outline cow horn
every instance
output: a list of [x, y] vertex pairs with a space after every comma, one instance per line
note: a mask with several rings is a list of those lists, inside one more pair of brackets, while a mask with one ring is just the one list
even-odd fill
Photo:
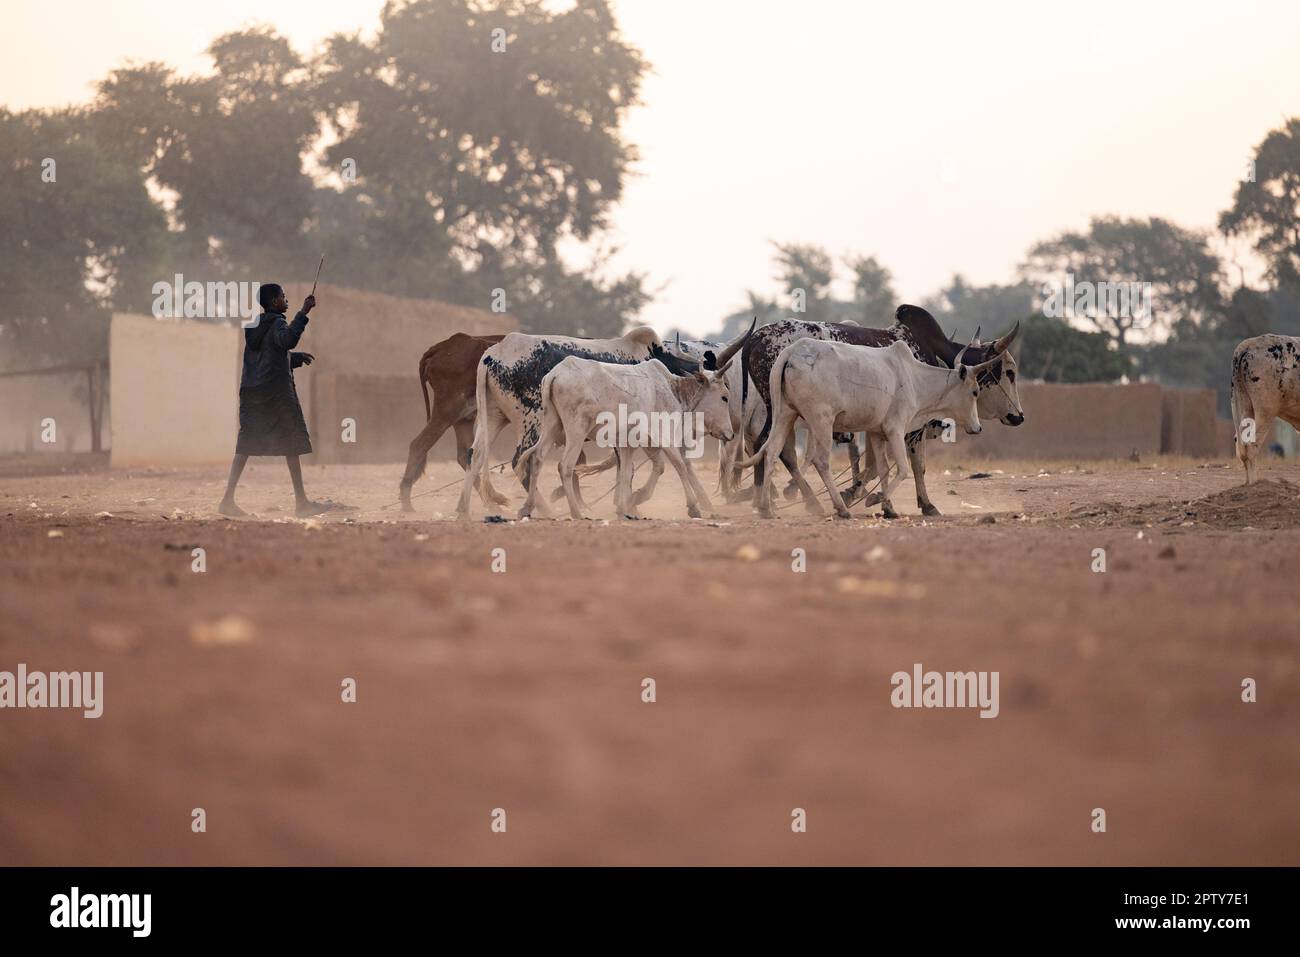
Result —
[[756, 327], [757, 318], [755, 316], [748, 331], [726, 346], [717, 357], [716, 362], [718, 370], [724, 369], [753, 333]]
[[681, 332], [680, 328], [676, 332], [675, 347], [680, 353], [681, 345]]
[[1012, 330], [1003, 336], [994, 341], [994, 351], [1000, 354], [1006, 352], [1018, 335], [1019, 327], [1020, 323], [1017, 321]]

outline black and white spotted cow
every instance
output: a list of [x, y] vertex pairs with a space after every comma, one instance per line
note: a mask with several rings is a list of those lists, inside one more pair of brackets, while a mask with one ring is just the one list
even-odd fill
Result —
[[586, 339], [564, 336], [545, 336], [511, 333], [485, 351], [477, 366], [475, 397], [476, 416], [473, 446], [457, 510], [458, 518], [468, 518], [472, 490], [476, 485], [485, 504], [506, 504], [506, 498], [490, 484], [488, 463], [489, 451], [496, 436], [508, 424], [515, 426], [518, 440], [511, 464], [527, 490], [527, 476], [518, 464], [522, 452], [537, 443], [541, 413], [541, 385], [545, 375], [566, 358], [572, 356], [618, 364], [634, 364], [654, 358], [662, 362], [672, 373], [682, 375], [697, 371], [698, 363], [681, 360], [666, 351], [657, 333], [649, 327], [638, 327], [615, 339]]
[[1246, 471], [1246, 484], [1251, 484], [1256, 478], [1256, 456], [1273, 428], [1274, 419], [1280, 418], [1300, 431], [1300, 338], [1271, 334], [1266, 334], [1245, 340], [1236, 347], [1233, 353], [1230, 396], [1236, 443], [1236, 452]]

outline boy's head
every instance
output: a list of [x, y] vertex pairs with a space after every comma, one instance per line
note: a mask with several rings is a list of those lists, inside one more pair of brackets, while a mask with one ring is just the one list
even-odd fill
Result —
[[263, 310], [280, 313], [286, 312], [288, 305], [287, 298], [282, 287], [275, 283], [264, 283], [259, 286], [258, 294], [259, 304]]

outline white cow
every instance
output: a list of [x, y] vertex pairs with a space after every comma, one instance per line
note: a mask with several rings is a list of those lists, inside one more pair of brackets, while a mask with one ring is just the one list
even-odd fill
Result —
[[489, 482], [488, 460], [491, 444], [505, 424], [514, 424], [519, 437], [512, 463], [521, 482], [528, 483], [518, 461], [524, 450], [536, 444], [541, 412], [540, 388], [544, 376], [566, 357], [577, 356], [607, 363], [634, 364], [656, 357], [675, 372], [695, 371], [697, 364], [683, 362], [665, 351], [657, 333], [649, 327], [638, 327], [615, 339], [586, 339], [564, 336], [545, 336], [511, 333], [484, 352], [476, 372], [476, 419], [473, 445], [457, 510], [458, 518], [468, 518], [471, 494], [476, 483], [485, 504], [503, 504], [507, 501]]
[[684, 487], [690, 517], [700, 517], [699, 503], [711, 511], [713, 506], [681, 449], [688, 439], [702, 443], [705, 433], [726, 442], [732, 438], [728, 369], [744, 341], [743, 337], [723, 351], [716, 371], [677, 376], [656, 360], [632, 366], [621, 366], [575, 358], [564, 359], [544, 378], [541, 391], [542, 417], [538, 442], [520, 456], [528, 475], [529, 495], [519, 517], [530, 515], [538, 500], [538, 476], [548, 454], [563, 442], [564, 450], [560, 465], [562, 483], [573, 519], [584, 517], [575, 482], [575, 465], [586, 441], [594, 435], [599, 444], [614, 448], [618, 466], [615, 499], [617, 516], [636, 518], [636, 507], [644, 498], [631, 496], [632, 454], [636, 448], [643, 448], [655, 464], [655, 482], [665, 457], [677, 471]]
[[[718, 490], [728, 502], [739, 500], [742, 496], [738, 490], [741, 473], [737, 463], [745, 453], [747, 440], [752, 451], [766, 419], [766, 406], [757, 389], [742, 389], [742, 378], [745, 374], [742, 362], [732, 362], [727, 371], [732, 429], [732, 439], [719, 443]], [[664, 342], [665, 350], [685, 361], [698, 362], [707, 371], [717, 369], [717, 355], [725, 353], [724, 345], [707, 340], [685, 340], [679, 335]], [[617, 455], [611, 454], [599, 462], [578, 466], [575, 473], [581, 478], [616, 467]], [[636, 493], [636, 504], [648, 500], [663, 469], [662, 457], [651, 458], [655, 469], [646, 485]], [[564, 487], [556, 488], [553, 498], [564, 496]], [[755, 327], [756, 321], [750, 325], [750, 333]]]
[[965, 366], [959, 354], [951, 370], [918, 362], [905, 342], [897, 341], [887, 348], [875, 348], [823, 340], [803, 339], [784, 347], [771, 369], [769, 383], [773, 425], [764, 447], [741, 466], [753, 465], [763, 458], [766, 480], [756, 493], [756, 506], [763, 517], [772, 517], [771, 480], [774, 466], [799, 417], [804, 419], [809, 433], [808, 459], [813, 463], [826, 486], [837, 515], [845, 519], [851, 516], [830, 472], [829, 460], [835, 432], [867, 432], [877, 466], [883, 471], [890, 459], [898, 470], [882, 491], [886, 499], [896, 484], [908, 476], [905, 435], [934, 418], [950, 417], [972, 435], [981, 430], [976, 402], [978, 395], [977, 375], [1000, 358], [1000, 354], [977, 366]]

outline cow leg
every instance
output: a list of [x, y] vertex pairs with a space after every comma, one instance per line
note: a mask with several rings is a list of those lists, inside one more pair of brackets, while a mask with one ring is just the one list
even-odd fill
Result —
[[909, 475], [906, 444], [901, 431], [893, 431], [886, 434], [889, 451], [889, 455], [894, 461], [896, 471], [893, 477], [887, 481], [882, 489], [882, 511], [884, 518], [893, 519], [900, 517], [892, 505], [890, 494], [895, 487]]
[[819, 516], [824, 515], [824, 511], [813, 489], [803, 476], [798, 466], [797, 449], [794, 440], [794, 432], [792, 427], [789, 438], [783, 445], [780, 452], [780, 459], [791, 475], [791, 483], [786, 487], [784, 495], [787, 500], [792, 500], [794, 496], [791, 486], [802, 495], [806, 513]]
[[[888, 468], [887, 463], [882, 459], [877, 457], [870, 434], [864, 433], [865, 440], [863, 451], [862, 469], [864, 489], [867, 484], [876, 479], [880, 479], [880, 486], [883, 487], [884, 479]], [[883, 497], [879, 487], [877, 490], [863, 497], [862, 504], [866, 507], [870, 507], [880, 502]]]
[[714, 511], [714, 507], [691, 465], [677, 448], [667, 448], [663, 450], [678, 473], [686, 495], [688, 514], [691, 518], [701, 518], [700, 504], [712, 515]]
[[575, 520], [581, 520], [585, 517], [582, 508], [581, 500], [578, 495], [575, 470], [582, 451], [583, 441], [576, 440], [566, 432], [566, 443], [560, 464], [561, 482], [569, 504], [571, 517]]
[[801, 490], [801, 483], [808, 484], [803, 479], [799, 469], [797, 445], [793, 431], [781, 450], [780, 461], [786, 468], [791, 477], [783, 491], [784, 498], [788, 501], [793, 500]]
[[446, 409], [435, 403], [430, 417], [423, 428], [410, 443], [406, 468], [400, 484], [399, 491], [402, 511], [414, 511], [411, 501], [411, 490], [413, 485], [425, 471], [428, 453], [441, 437], [448, 427], [452, 425], [452, 414]]
[[[519, 512], [519, 519], [530, 517], [535, 509], [539, 510], [544, 517], [551, 517], [544, 498], [539, 495], [540, 477], [543, 466], [548, 455], [565, 437], [564, 427], [558, 415], [551, 412], [544, 419], [540, 427], [540, 434], [536, 445], [526, 465], [525, 471], [528, 478], [527, 486], [528, 492], [524, 504]], [[563, 468], [560, 464], [561, 482], [563, 484]]]
[[645, 451], [652, 465], [651, 475], [642, 489], [636, 492], [633, 501], [633, 507], [638, 506], [649, 500], [653, 494], [658, 481], [664, 470], [664, 462], [661, 449], [648, 446]]
[[773, 518], [772, 498], [774, 479], [774, 469], [777, 461], [793, 431], [797, 413], [787, 404], [783, 405], [780, 418], [772, 424], [763, 452], [763, 456], [755, 463], [755, 507], [760, 517]]
[[[463, 470], [468, 471], [470, 466], [472, 455], [472, 447], [475, 429], [475, 422], [473, 418], [460, 418], [453, 426], [455, 433], [457, 445], [457, 460]], [[508, 499], [493, 487], [489, 485], [489, 496], [494, 504], [503, 505], [508, 503]], [[482, 493], [480, 480], [476, 480], [475, 487]]]
[[832, 431], [833, 425], [833, 416], [825, 416], [816, 421], [807, 421], [809, 442], [807, 458], [813, 465], [824, 483], [837, 516], [841, 518], [852, 518], [851, 514], [836, 484], [830, 468], [830, 457], [834, 442]]
[[481, 411], [476, 420], [474, 442], [470, 455], [470, 466], [466, 474], [457, 508], [457, 517], [463, 520], [469, 518], [470, 493], [477, 487], [486, 505], [502, 504], [492, 498], [499, 495], [491, 486], [487, 476], [492, 442], [508, 422], [506, 416], [488, 402], [489, 408]]
[[[1250, 394], [1249, 390], [1242, 390], [1239, 395], [1234, 384], [1234, 431], [1236, 438], [1236, 451], [1245, 469], [1247, 486], [1258, 480], [1257, 458], [1261, 448], [1266, 448], [1273, 429], [1274, 420], [1279, 411], [1278, 407], [1266, 403], [1259, 397]], [[1242, 421], [1246, 418], [1254, 419], [1255, 435], [1253, 442], [1242, 442], [1241, 437]]]
[[632, 499], [631, 486], [632, 478], [634, 449], [620, 447], [617, 452], [618, 458], [618, 469], [615, 493], [617, 519], [637, 519], [636, 506]]
[[734, 459], [739, 437], [738, 433], [733, 432], [733, 439], [729, 441], [720, 441], [719, 444], [717, 492], [722, 496], [724, 501], [729, 501], [734, 491], [731, 463]]
[[850, 505], [861, 494], [864, 484], [861, 469], [861, 462], [862, 452], [858, 442], [858, 433], [849, 433], [848, 452], [850, 460], [852, 483], [845, 500]]
[[930, 516], [938, 516], [942, 512], [931, 502], [925, 482], [925, 431], [923, 429], [906, 437], [906, 442], [909, 462], [912, 469], [917, 496], [917, 503], [923, 515]]

